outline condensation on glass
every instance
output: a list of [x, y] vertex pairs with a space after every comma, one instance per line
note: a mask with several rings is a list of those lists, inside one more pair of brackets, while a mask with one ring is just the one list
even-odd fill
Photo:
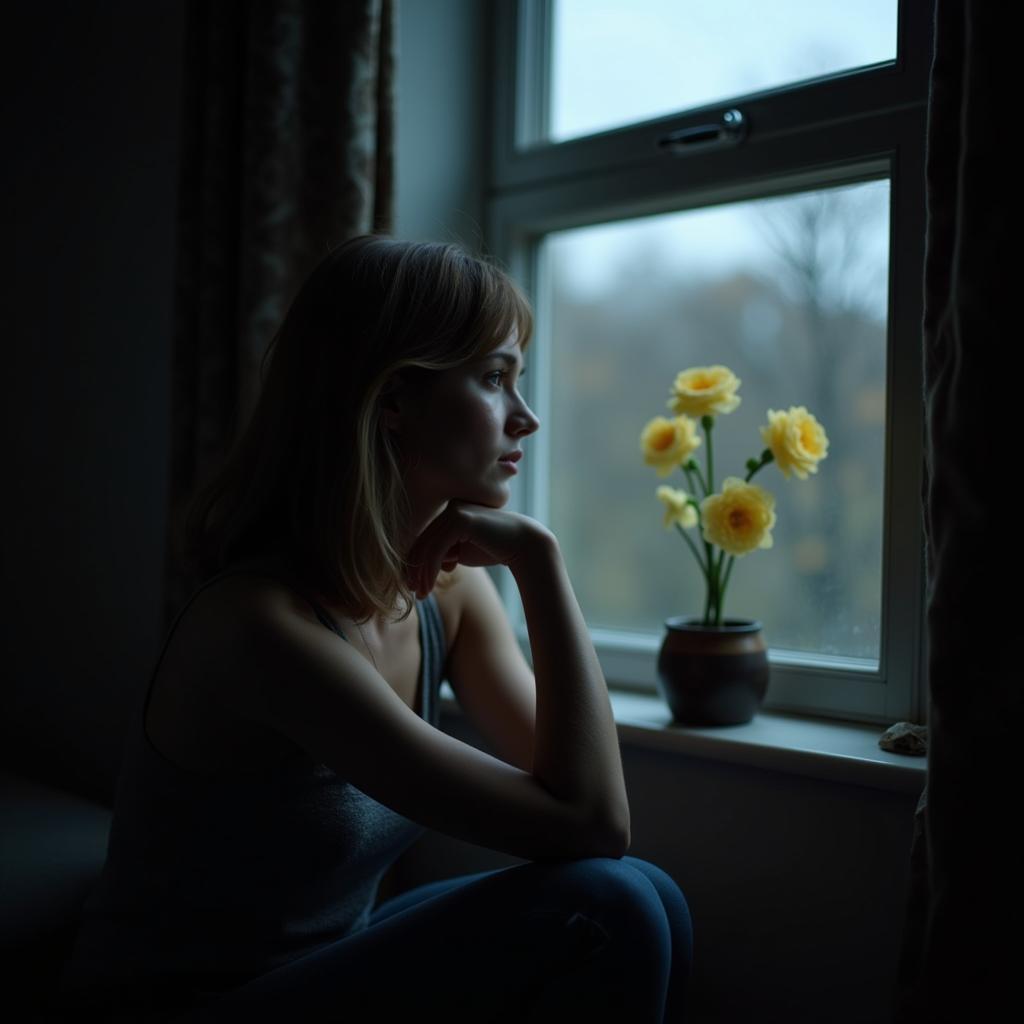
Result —
[[681, 536], [662, 527], [663, 507], [654, 494], [659, 483], [687, 488], [682, 471], [662, 480], [642, 459], [638, 436], [652, 417], [667, 414], [668, 390], [677, 372], [691, 366], [726, 364], [741, 380], [741, 407], [718, 418], [714, 434], [715, 484], [728, 475], [744, 476], [744, 463], [764, 449], [759, 429], [769, 410], [804, 404], [826, 426], [830, 454], [808, 480], [785, 479], [774, 465], [764, 468], [753, 480], [777, 497], [774, 547], [737, 558], [730, 580], [724, 614], [761, 619], [772, 649], [879, 661], [886, 410], [886, 351], [889, 263], [889, 181], [875, 180], [854, 185], [559, 231], [543, 239], [552, 365], [552, 402], [545, 418], [551, 451], [549, 523], [560, 540], [586, 619], [591, 626], [660, 634], [666, 616], [703, 613], [703, 577]]
[[737, 0], [631, 0], [553, 0], [549, 120], [549, 140], [557, 142], [748, 94], [892, 60], [896, 57], [897, 0]]

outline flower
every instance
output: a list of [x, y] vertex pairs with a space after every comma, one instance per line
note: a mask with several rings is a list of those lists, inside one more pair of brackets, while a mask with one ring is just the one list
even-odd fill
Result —
[[761, 428], [761, 435], [783, 475], [788, 479], [791, 472], [801, 479], [806, 479], [809, 473], [816, 473], [819, 461], [826, 457], [829, 443], [826, 433], [813, 415], [804, 406], [797, 406], [785, 411], [767, 410], [769, 423]]
[[646, 463], [656, 467], [659, 476], [667, 476], [676, 468], [688, 460], [693, 451], [702, 443], [696, 432], [696, 423], [684, 415], [670, 420], [659, 416], [648, 422], [641, 435], [641, 445]]
[[703, 499], [700, 505], [704, 539], [732, 555], [742, 556], [758, 548], [771, 548], [773, 543], [770, 532], [776, 520], [774, 509], [775, 499], [770, 493], [737, 477], [728, 477], [724, 480], [722, 493], [710, 495]]
[[[802, 405], [784, 411], [768, 410], [768, 425], [760, 429], [765, 446], [758, 456], [745, 460], [746, 477], [726, 477], [720, 494], [715, 492], [712, 440], [717, 414], [733, 411], [741, 402], [736, 392], [741, 381], [724, 365], [688, 368], [675, 376], [668, 406], [677, 414], [675, 420], [660, 416], [650, 420], [643, 429], [640, 446], [645, 459], [663, 478], [679, 468], [693, 494], [662, 484], [655, 493], [664, 506], [664, 524], [667, 529], [675, 525], [699, 565], [707, 589], [703, 625], [722, 626], [724, 600], [735, 559], [757, 549], [773, 547], [772, 530], [776, 522], [775, 496], [750, 482], [753, 476], [774, 461], [787, 478], [794, 473], [804, 480], [826, 456], [829, 443], [823, 427]], [[704, 467], [690, 456], [701, 444], [698, 428], [706, 435]], [[695, 526], [701, 531], [703, 545], [685, 531]], [[818, 548], [808, 548], [809, 557], [824, 558]]]
[[735, 393], [741, 382], [728, 368], [720, 365], [715, 366], [690, 368], [677, 374], [672, 389], [672, 396], [667, 404], [672, 411], [694, 417], [732, 412], [742, 401]]
[[698, 514], [696, 509], [690, 502], [689, 495], [683, 490], [663, 485], [658, 487], [656, 492], [657, 496], [665, 505], [664, 525], [666, 529], [677, 523], [684, 528], [692, 528], [698, 524]]

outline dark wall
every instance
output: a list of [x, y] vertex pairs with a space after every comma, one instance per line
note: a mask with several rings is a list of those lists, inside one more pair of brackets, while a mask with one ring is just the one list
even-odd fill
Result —
[[17, 330], [7, 345], [4, 403], [14, 471], [3, 501], [3, 560], [5, 681], [0, 733], [2, 763], [102, 799], [110, 795], [120, 755], [121, 737], [160, 640], [160, 599], [166, 480], [179, 102], [184, 5], [174, 0], [81, 2], [22, 6], [7, 42], [15, 59], [15, 88], [5, 91], [8, 131], [2, 190], [15, 226], [12, 306]]
[[[162, 638], [161, 597], [165, 511], [181, 65], [185, 6], [180, 0], [67, 0], [53, 5], [23, 5], [5, 25], [10, 87], [1, 91], [7, 132], [0, 191], [15, 229], [13, 271], [5, 276], [17, 330], [6, 347], [4, 421], [13, 452], [13, 478], [4, 489], [2, 532], [4, 699], [0, 723], [0, 763], [102, 800], [111, 796], [128, 719], [142, 693]], [[398, 156], [395, 234], [402, 238], [459, 238], [473, 248], [479, 244], [482, 162], [485, 7], [472, 0], [407, 0], [399, 6]]]

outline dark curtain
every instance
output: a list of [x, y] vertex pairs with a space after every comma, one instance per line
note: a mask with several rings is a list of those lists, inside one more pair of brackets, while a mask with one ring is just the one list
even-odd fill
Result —
[[1001, 1007], [1012, 1008], [1010, 984], [1019, 963], [1021, 866], [1011, 811], [1020, 806], [1013, 783], [1020, 715], [1020, 669], [1011, 666], [1017, 579], [1012, 568], [1016, 519], [1017, 438], [1008, 420], [1018, 401], [1010, 351], [1021, 334], [1015, 316], [1019, 290], [1010, 247], [1011, 217], [1021, 177], [1010, 147], [1017, 125], [1004, 120], [1014, 94], [1010, 74], [1019, 45], [1007, 26], [1001, 5], [969, 0], [938, 0], [929, 102], [927, 148], [927, 242], [924, 325], [925, 473], [922, 497], [927, 549], [928, 676], [930, 689], [928, 782], [918, 810], [911, 858], [912, 882], [896, 1016], [899, 1021], [992, 1021]]
[[333, 246], [356, 234], [392, 230], [395, 0], [189, 0], [186, 27], [174, 347], [168, 547], [165, 581], [165, 615], [167, 624], [199, 581], [188, 577], [176, 554], [182, 515], [199, 481], [220, 461], [250, 412], [258, 389], [259, 360], [303, 279]]

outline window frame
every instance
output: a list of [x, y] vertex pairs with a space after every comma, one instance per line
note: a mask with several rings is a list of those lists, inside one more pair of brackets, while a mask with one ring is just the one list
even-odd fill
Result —
[[[933, 30], [928, 0], [900, 0], [896, 60], [743, 96], [563, 142], [544, 142], [552, 0], [497, 0], [492, 25], [492, 134], [485, 227], [489, 248], [525, 287], [535, 304], [539, 338], [531, 354], [525, 396], [543, 421], [552, 395], [546, 325], [550, 320], [541, 238], [551, 231], [645, 215], [677, 211], [887, 177], [890, 183], [890, 259], [880, 651], [877, 671], [862, 667], [856, 660], [771, 651], [772, 682], [764, 705], [767, 709], [878, 723], [902, 719], [921, 720], [925, 709], [923, 668], [926, 663], [924, 531], [920, 512], [924, 419], [921, 335], [925, 241], [925, 131]], [[591, 635], [610, 688], [656, 693], [655, 660], [661, 636], [592, 628]], [[717, 120], [727, 109], [740, 108], [751, 128], [741, 144], [715, 144], [676, 156], [661, 151], [656, 142], [666, 134]], [[546, 521], [549, 460], [543, 430], [531, 440], [531, 454], [513, 497], [513, 507]], [[514, 582], [506, 575], [501, 578], [503, 595], [526, 653], [529, 639]]]

